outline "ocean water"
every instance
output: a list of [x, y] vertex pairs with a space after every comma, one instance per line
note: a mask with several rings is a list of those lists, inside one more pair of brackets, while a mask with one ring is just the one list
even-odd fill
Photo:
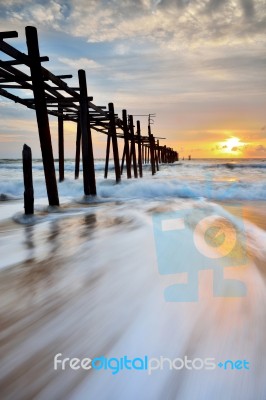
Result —
[[[225, 399], [264, 400], [266, 396], [265, 371], [266, 287], [265, 283], [266, 255], [265, 245], [266, 233], [266, 160], [205, 160], [179, 161], [178, 163], [160, 166], [160, 170], [152, 178], [149, 164], [144, 167], [144, 178], [127, 180], [124, 172], [121, 184], [116, 185], [112, 161], [108, 180], [103, 179], [104, 160], [96, 160], [97, 197], [83, 198], [82, 171], [79, 180], [74, 180], [74, 160], [66, 160], [65, 181], [58, 184], [61, 208], [48, 207], [41, 160], [34, 160], [33, 167], [35, 202], [35, 217], [25, 218], [23, 214], [23, 186], [22, 165], [20, 160], [0, 160], [0, 297], [1, 337], [0, 392], [5, 399], [37, 399], [162, 400]], [[61, 358], [98, 358], [98, 368], [72, 370], [66, 363], [65, 369], [54, 369], [54, 357], [59, 353]], [[132, 360], [137, 358], [138, 369], [117, 367], [117, 360], [125, 356]], [[150, 361], [150, 373], [140, 362], [146, 357]], [[216, 365], [213, 369], [204, 368], [207, 359]], [[103, 357], [114, 360], [104, 369]], [[193, 364], [184, 364], [186, 359], [195, 360]]]
[[[160, 171], [152, 178], [149, 165], [144, 165], [144, 178], [137, 180], [126, 180], [125, 172], [120, 186], [114, 186], [114, 168], [111, 160], [108, 180], [103, 180], [104, 170], [104, 160], [96, 160], [95, 165], [98, 194], [98, 199], [122, 199], [120, 200], [143, 198], [149, 199], [182, 198], [189, 198], [193, 199], [204, 198], [212, 200], [266, 200], [266, 159], [235, 160], [229, 159], [201, 159], [203, 160], [182, 161], [172, 164], [160, 166]], [[23, 197], [23, 180], [21, 160], [0, 160], [0, 193], [2, 197], [13, 198]], [[82, 179], [74, 181], [74, 160], [67, 160], [65, 164], [65, 181], [59, 184], [59, 192], [61, 200], [70, 199], [75, 199], [82, 196]], [[33, 173], [35, 197], [38, 198], [46, 196], [42, 164], [41, 160], [35, 160], [33, 164]], [[55, 162], [56, 169], [58, 173], [58, 163]], [[79, 176], [82, 178], [82, 168]]]

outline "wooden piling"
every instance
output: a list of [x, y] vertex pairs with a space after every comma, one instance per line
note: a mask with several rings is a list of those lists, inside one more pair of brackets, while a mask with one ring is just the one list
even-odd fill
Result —
[[26, 215], [30, 215], [34, 214], [34, 192], [33, 188], [32, 169], [32, 157], [31, 148], [25, 144], [24, 144], [22, 154], [23, 162], [23, 166], [24, 188], [24, 205], [25, 213]]
[[131, 160], [129, 148], [129, 133], [128, 129], [127, 112], [126, 110], [122, 110], [123, 125], [124, 137], [124, 147], [126, 159], [127, 173], [127, 178], [130, 179], [131, 177]]
[[110, 131], [112, 139], [113, 152], [115, 171], [116, 179], [116, 183], [119, 183], [121, 179], [121, 175], [119, 157], [118, 146], [116, 132], [116, 124], [115, 120], [114, 107], [113, 103], [109, 103], [108, 105], [109, 109], [110, 125]]
[[83, 177], [84, 195], [96, 195], [96, 186], [95, 173], [93, 151], [91, 133], [89, 116], [88, 101], [87, 90], [86, 75], [84, 70], [80, 70], [78, 71], [80, 90], [80, 123], [82, 143], [82, 149], [83, 171]]
[[163, 150], [163, 163], [166, 163], [167, 162], [166, 157], [166, 145], [164, 145]]
[[76, 142], [76, 147], [75, 164], [75, 179], [77, 179], [79, 178], [80, 162], [80, 157], [81, 139], [81, 135], [80, 122], [78, 119], [77, 125]]
[[142, 159], [142, 164], [144, 164], [145, 155], [144, 152], [144, 145], [143, 141], [141, 145]]
[[137, 164], [136, 159], [135, 139], [134, 130], [133, 117], [131, 114], [129, 117], [129, 127], [131, 143], [130, 160], [131, 158], [133, 159], [133, 163], [134, 177], [137, 178], [138, 178]]
[[159, 140], [157, 140], [158, 155], [158, 161], [160, 165], [161, 163], [161, 151], [159, 143]]
[[154, 147], [155, 147], [154, 145], [155, 143], [153, 135], [152, 136], [151, 131], [150, 122], [148, 125], [148, 132], [150, 147], [150, 155], [151, 165], [152, 175], [154, 175], [156, 171], [155, 170], [155, 164]]
[[36, 116], [37, 120], [42, 155], [48, 200], [50, 205], [53, 206], [59, 205], [59, 199], [56, 178], [50, 130], [47, 110], [43, 77], [41, 69], [40, 57], [37, 33], [36, 28], [29, 26], [26, 29], [26, 34], [28, 53], [31, 61], [30, 65], [32, 84], [35, 103]]
[[109, 128], [107, 137], [106, 154], [105, 165], [105, 169], [104, 178], [106, 179], [108, 175], [109, 160], [110, 148], [110, 143], [111, 139], [110, 128]]
[[[64, 128], [63, 117], [60, 115], [58, 118], [58, 145], [59, 165], [59, 182], [63, 181], [64, 179]], [[61, 114], [63, 114], [63, 109], [60, 107], [58, 107], [58, 112]]]
[[148, 146], [144, 145], [144, 163], [147, 164], [147, 147]]
[[121, 176], [123, 173], [123, 171], [125, 159], [125, 153], [126, 155], [125, 150], [125, 146], [124, 146], [122, 159], [121, 162]]
[[159, 167], [158, 154], [158, 146], [156, 142], [155, 141], [154, 139], [154, 150], [155, 160], [156, 170], [159, 171]]
[[143, 177], [142, 166], [142, 151], [141, 134], [140, 125], [140, 121], [137, 121], [137, 125], [138, 147], [138, 158], [139, 172], [139, 176], [142, 177]]
[[155, 162], [154, 147], [155, 147], [154, 144], [154, 138], [152, 134], [149, 134], [150, 148], [150, 154], [151, 166], [152, 174], [153, 176], [156, 172], [155, 166]]

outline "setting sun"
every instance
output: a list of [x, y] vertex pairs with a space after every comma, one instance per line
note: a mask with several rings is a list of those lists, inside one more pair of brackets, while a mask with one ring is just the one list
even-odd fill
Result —
[[232, 137], [223, 142], [220, 142], [218, 148], [219, 146], [219, 152], [222, 153], [227, 153], [233, 155], [237, 155], [241, 153], [241, 148], [246, 144], [242, 142], [241, 142], [239, 138], [235, 137]]
[[227, 148], [231, 151], [233, 151], [233, 149], [238, 147], [239, 145], [243, 145], [241, 144], [240, 143], [240, 139], [236, 138], [231, 138], [226, 141]]

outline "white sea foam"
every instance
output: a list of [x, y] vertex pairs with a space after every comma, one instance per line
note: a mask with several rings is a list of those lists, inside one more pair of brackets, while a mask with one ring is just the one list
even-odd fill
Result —
[[[207, 160], [184, 162], [161, 166], [159, 172], [152, 178], [149, 165], [144, 165], [144, 178], [127, 180], [124, 172], [122, 176], [122, 181], [119, 185], [115, 185], [113, 164], [111, 164], [108, 180], [103, 180], [104, 160], [96, 160], [95, 165], [98, 197], [106, 199], [149, 199], [154, 198], [158, 199], [175, 198], [202, 198], [217, 200], [266, 200], [266, 182], [265, 171], [266, 163], [262, 160], [225, 162], [214, 160]], [[4, 160], [0, 161], [0, 200], [11, 200], [23, 198], [23, 178], [21, 161]], [[58, 184], [60, 198], [65, 197], [75, 199], [83, 196], [82, 173], [81, 169], [79, 180], [74, 180], [74, 160], [68, 160], [65, 164], [65, 181]], [[41, 162], [38, 160], [33, 162], [34, 194], [37, 199], [46, 196], [45, 181]], [[56, 163], [56, 172], [58, 169], [58, 163]]]

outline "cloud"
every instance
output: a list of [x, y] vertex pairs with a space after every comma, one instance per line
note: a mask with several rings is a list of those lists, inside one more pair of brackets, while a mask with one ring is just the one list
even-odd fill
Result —
[[191, 0], [160, 0], [155, 3], [158, 7], [160, 9], [167, 9], [178, 8], [176, 9], [184, 8], [190, 4]]
[[[15, 5], [19, 5], [19, 7], [15, 7], [7, 10], [7, 16], [13, 20], [13, 21], [17, 20], [21, 22], [25, 22], [39, 26], [44, 25], [51, 26], [56, 29], [60, 29], [60, 23], [62, 23], [64, 19], [63, 9], [64, 7], [59, 4], [59, 2], [52, 0], [50, 0], [47, 5], [30, 1], [20, 2], [11, 3], [11, 7]], [[6, 2], [5, 6], [9, 5]]]
[[209, 0], [211, 1], [207, 2], [206, 10], [210, 12], [215, 12], [219, 10], [220, 10], [220, 8], [226, 4], [226, 0]]
[[253, 17], [255, 12], [254, 7], [253, 0], [241, 0], [241, 3], [244, 14], [247, 19], [249, 19]]
[[202, 148], [196, 147], [198, 148], [192, 148], [188, 151], [193, 152], [197, 152], [205, 150]]
[[238, 151], [239, 149], [239, 147], [235, 146], [231, 148], [231, 151]]
[[89, 69], [98, 70], [102, 68], [102, 66], [98, 63], [91, 59], [87, 58], [72, 59], [63, 57], [59, 57], [58, 60], [59, 61], [64, 64], [74, 69]]
[[[63, 2], [59, 0], [49, 0], [45, 2], [38, 1], [34, 2], [28, 0], [23, 4], [20, 0], [6, 1], [2, 7], [10, 18], [33, 24], [46, 25], [69, 34], [86, 38], [90, 42], [110, 42], [120, 39], [127, 39], [136, 37], [140, 40], [146, 40], [155, 41], [158, 45], [176, 49], [180, 46], [210, 45], [228, 42], [242, 42], [255, 40], [258, 34], [262, 34], [265, 27], [265, 5], [263, 0], [259, 0], [255, 3], [251, 0], [204, 0], [200, 1], [192, 0], [124, 0], [123, 2], [115, 0], [71, 0]], [[254, 19], [256, 17], [254, 23], [244, 23], [248, 20]]]
[[259, 145], [254, 149], [258, 152], [261, 152], [266, 153], [266, 146], [260, 145]]

